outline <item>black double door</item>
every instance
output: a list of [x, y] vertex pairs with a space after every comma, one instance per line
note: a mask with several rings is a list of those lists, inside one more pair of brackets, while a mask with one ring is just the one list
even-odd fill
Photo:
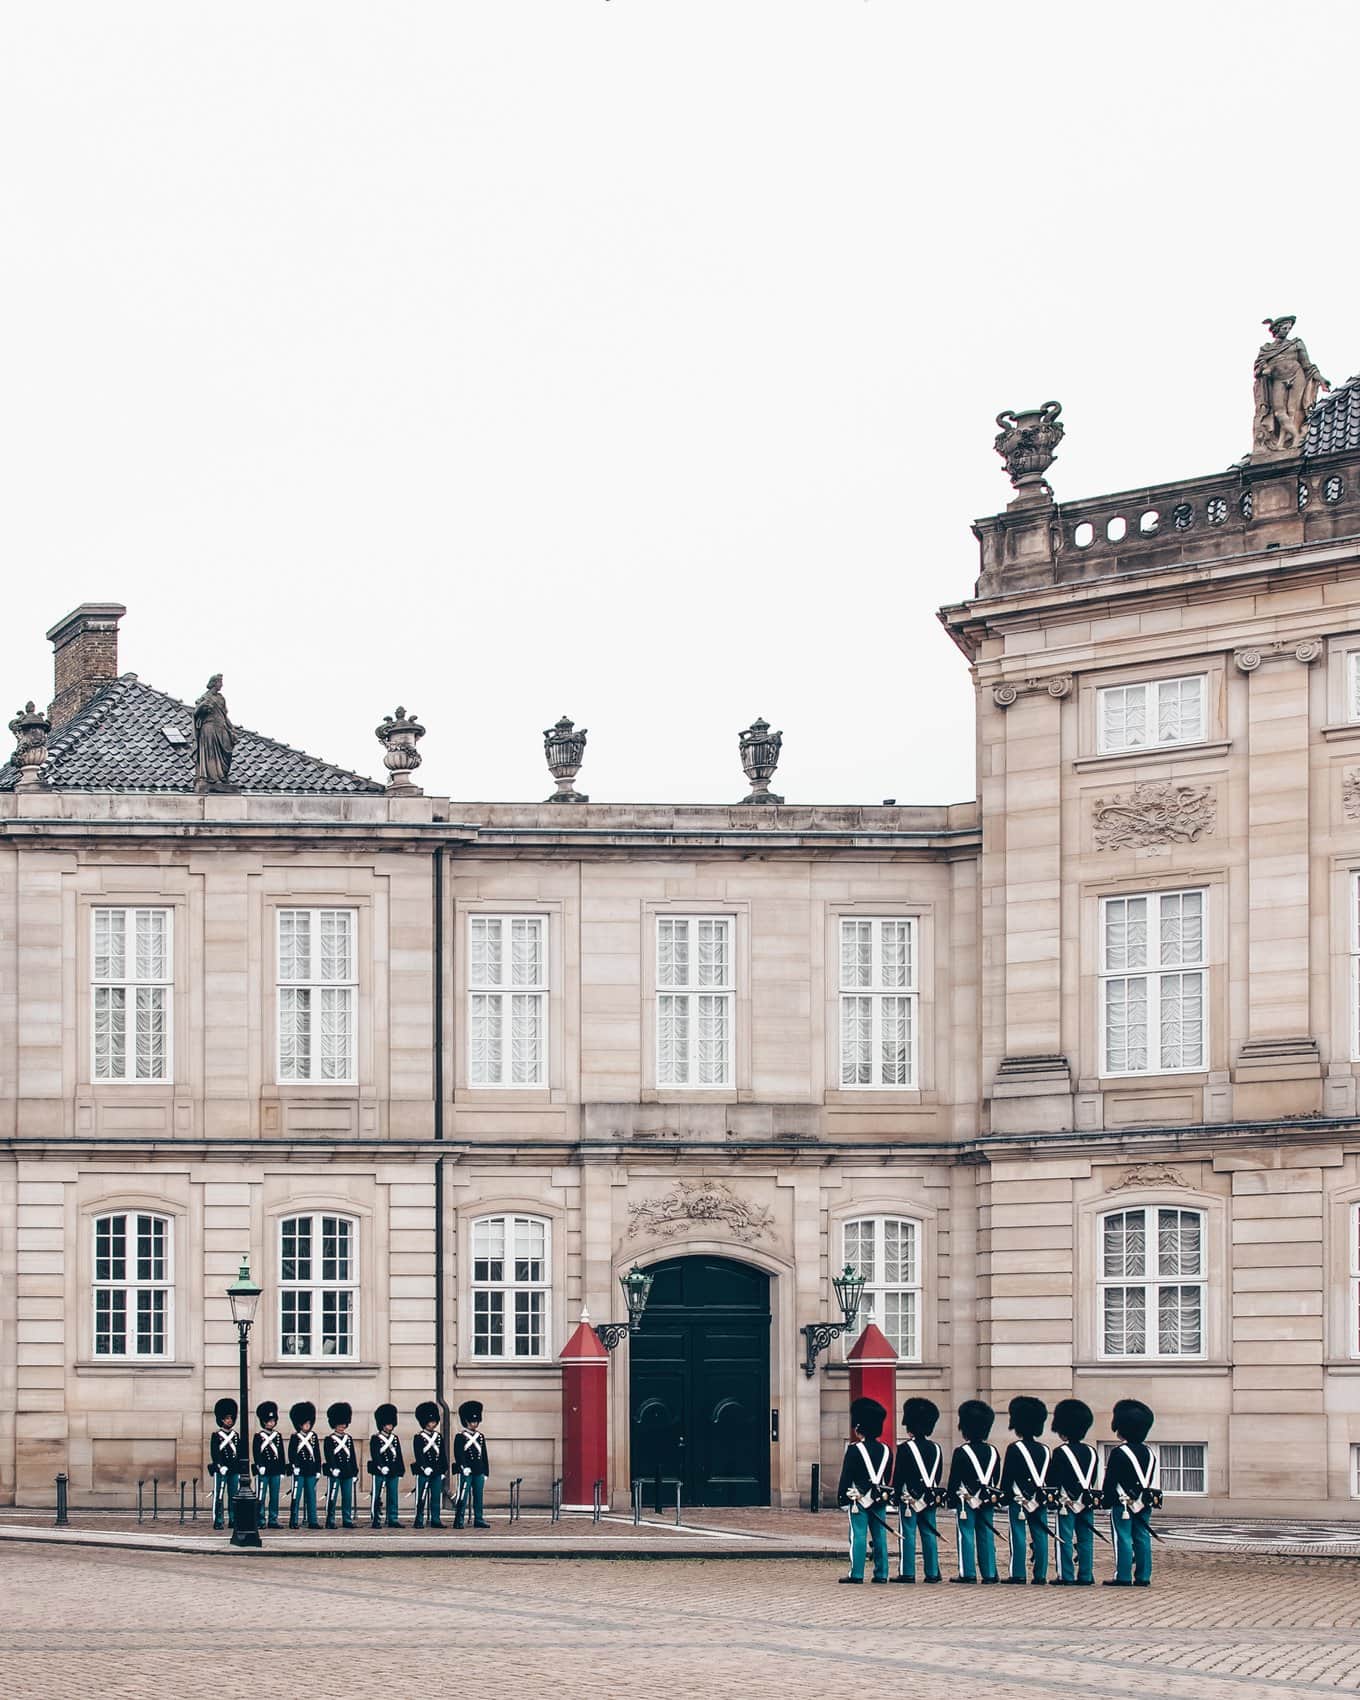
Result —
[[770, 1321], [769, 1276], [750, 1266], [719, 1257], [690, 1256], [652, 1266], [653, 1284], [639, 1330], [630, 1345], [631, 1474], [651, 1485], [659, 1474], [669, 1496], [678, 1480], [686, 1505], [768, 1505], [770, 1469]]

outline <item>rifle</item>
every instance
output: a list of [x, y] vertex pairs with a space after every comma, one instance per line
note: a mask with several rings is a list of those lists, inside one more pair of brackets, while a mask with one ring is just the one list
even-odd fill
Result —
[[1031, 1527], [1039, 1526], [1043, 1528], [1050, 1538], [1056, 1542], [1057, 1538], [1056, 1532], [1048, 1523], [1044, 1514], [1044, 1491], [1041, 1487], [1036, 1490], [1038, 1497], [1033, 1512], [1027, 1506], [1018, 1484], [1013, 1484], [1013, 1496], [1016, 1503], [1020, 1505], [1026, 1521]]
[[1072, 1516], [1085, 1519], [1085, 1525], [1094, 1536], [1109, 1545], [1109, 1539], [1098, 1527], [1095, 1520], [1095, 1506], [1082, 1503], [1086, 1497], [1084, 1493], [1079, 1500], [1073, 1500], [1063, 1488], [1062, 1492], [1063, 1504], [1062, 1509]]

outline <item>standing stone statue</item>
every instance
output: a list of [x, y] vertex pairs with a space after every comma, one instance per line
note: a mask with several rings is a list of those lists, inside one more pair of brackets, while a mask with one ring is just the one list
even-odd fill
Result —
[[1307, 429], [1307, 416], [1320, 391], [1331, 387], [1310, 359], [1303, 340], [1292, 336], [1295, 315], [1264, 320], [1272, 339], [1260, 348], [1254, 365], [1255, 405], [1253, 454], [1263, 456], [1301, 453]]
[[223, 677], [219, 674], [210, 678], [206, 691], [198, 700], [194, 708], [196, 793], [229, 790], [228, 779], [237, 732], [229, 719], [222, 691]]

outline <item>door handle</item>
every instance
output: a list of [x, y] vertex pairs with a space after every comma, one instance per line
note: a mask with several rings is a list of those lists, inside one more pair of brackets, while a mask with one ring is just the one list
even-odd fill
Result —
[[678, 1449], [683, 1449], [685, 1445], [685, 1438], [682, 1432], [677, 1438], [677, 1445]]

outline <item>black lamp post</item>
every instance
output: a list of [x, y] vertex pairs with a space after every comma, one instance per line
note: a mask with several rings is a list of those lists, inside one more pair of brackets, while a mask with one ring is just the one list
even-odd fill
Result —
[[240, 1547], [258, 1547], [262, 1545], [259, 1532], [259, 1501], [254, 1489], [249, 1447], [248, 1424], [249, 1403], [247, 1350], [249, 1333], [254, 1322], [262, 1288], [251, 1279], [247, 1258], [243, 1258], [238, 1278], [227, 1290], [233, 1319], [238, 1330], [239, 1352], [239, 1429], [244, 1465], [233, 1507], [233, 1528], [230, 1544]]
[[645, 1309], [654, 1277], [636, 1265], [619, 1280], [624, 1294], [628, 1315], [627, 1322], [611, 1322], [593, 1325], [598, 1338], [607, 1351], [613, 1351], [623, 1339], [637, 1332], [642, 1314]]
[[806, 1342], [805, 1375], [811, 1379], [816, 1373], [817, 1357], [839, 1336], [853, 1329], [859, 1313], [866, 1277], [847, 1264], [841, 1274], [833, 1279], [832, 1285], [844, 1319], [840, 1322], [821, 1322], [804, 1325], [801, 1330]]

